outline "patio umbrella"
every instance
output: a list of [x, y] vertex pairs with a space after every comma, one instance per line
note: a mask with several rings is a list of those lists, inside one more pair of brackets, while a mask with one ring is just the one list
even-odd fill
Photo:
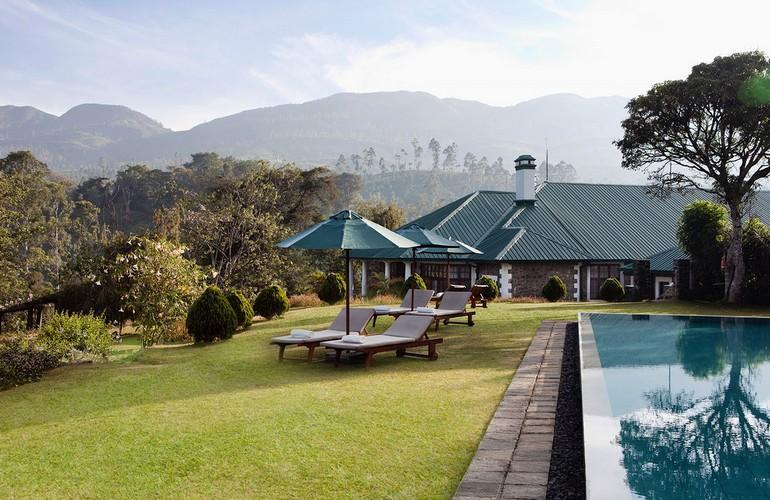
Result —
[[433, 248], [427, 248], [416, 251], [417, 253], [424, 254], [446, 255], [447, 259], [447, 290], [449, 290], [451, 286], [450, 273], [450, 260], [452, 255], [476, 255], [484, 253], [479, 250], [458, 240], [451, 240], [458, 245], [453, 247]]
[[[431, 230], [422, 227], [416, 224], [410, 224], [397, 230], [397, 233], [418, 243], [420, 248], [459, 248], [460, 244], [450, 239], [446, 238]], [[416, 273], [416, 251], [417, 247], [411, 247], [413, 273]], [[411, 310], [414, 310], [414, 279], [411, 285]]]
[[[350, 210], [343, 210], [328, 219], [278, 243], [278, 248], [327, 249], [343, 249], [345, 252], [346, 288], [350, 288], [350, 250], [384, 249], [389, 248], [413, 248], [419, 244], [369, 220]], [[349, 317], [350, 313], [350, 290], [346, 291], [346, 334], [350, 333]]]

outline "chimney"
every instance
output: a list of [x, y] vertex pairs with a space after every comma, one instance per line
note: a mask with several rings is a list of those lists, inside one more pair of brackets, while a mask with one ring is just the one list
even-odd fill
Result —
[[522, 205], [533, 204], [535, 200], [535, 158], [530, 155], [521, 155], [515, 159], [516, 193], [516, 205]]

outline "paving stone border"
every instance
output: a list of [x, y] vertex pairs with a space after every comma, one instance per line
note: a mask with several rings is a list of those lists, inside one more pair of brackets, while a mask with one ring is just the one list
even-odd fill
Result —
[[548, 480], [564, 343], [567, 321], [545, 321], [542, 322], [486, 430], [485, 434], [454, 496], [454, 500], [485, 499], [519, 499], [536, 500], [545, 499]]

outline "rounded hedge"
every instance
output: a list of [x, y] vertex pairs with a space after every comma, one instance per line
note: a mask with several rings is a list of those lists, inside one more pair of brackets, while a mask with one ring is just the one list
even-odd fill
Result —
[[320, 299], [329, 304], [334, 304], [340, 301], [344, 298], [347, 291], [347, 288], [344, 277], [338, 273], [328, 273], [318, 291], [318, 295]]
[[567, 288], [561, 277], [554, 275], [549, 278], [542, 291], [542, 296], [551, 302], [556, 302], [566, 297], [567, 293]]
[[242, 293], [238, 291], [233, 291], [227, 294], [227, 299], [235, 313], [239, 326], [247, 327], [251, 325], [252, 320], [255, 314], [251, 305]]
[[271, 285], [261, 290], [255, 299], [254, 308], [255, 312], [261, 316], [269, 320], [276, 316], [280, 316], [289, 310], [289, 301], [284, 290], [279, 285]]
[[623, 300], [625, 295], [625, 291], [618, 279], [612, 277], [605, 280], [600, 289], [600, 298], [609, 302], [617, 302]]
[[232, 337], [238, 324], [238, 320], [235, 312], [224, 294], [218, 287], [213, 286], [206, 289], [200, 297], [191, 305], [186, 318], [186, 326], [189, 333], [197, 343], [211, 342], [217, 339], [223, 340]]
[[481, 285], [485, 285], [488, 287], [487, 291], [483, 294], [486, 299], [493, 300], [500, 296], [499, 295], [499, 288], [497, 282], [491, 278], [487, 276], [481, 276], [476, 282], [476, 284]]
[[402, 286], [401, 292], [401, 296], [403, 296], [410, 290], [414, 287], [414, 289], [427, 289], [425, 282], [419, 274], [413, 273], [404, 282]]

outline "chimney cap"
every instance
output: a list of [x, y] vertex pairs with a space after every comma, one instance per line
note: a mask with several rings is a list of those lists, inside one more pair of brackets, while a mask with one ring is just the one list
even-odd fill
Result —
[[535, 163], [536, 159], [530, 155], [526, 154], [521, 155], [514, 160], [515, 164], [515, 170], [524, 169], [536, 169]]

